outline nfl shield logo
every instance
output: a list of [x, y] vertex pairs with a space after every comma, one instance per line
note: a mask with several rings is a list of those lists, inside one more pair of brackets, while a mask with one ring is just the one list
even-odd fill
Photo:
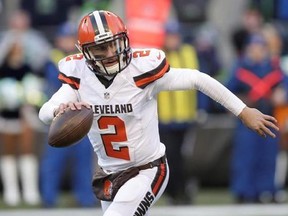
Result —
[[104, 94], [104, 98], [107, 99], [111, 98], [110, 97], [110, 93], [106, 92]]

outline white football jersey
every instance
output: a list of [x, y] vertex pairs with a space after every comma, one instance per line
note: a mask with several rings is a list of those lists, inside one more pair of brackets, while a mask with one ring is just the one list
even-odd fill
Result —
[[165, 154], [165, 145], [160, 142], [158, 130], [157, 99], [157, 93], [163, 90], [182, 90], [195, 88], [200, 90], [222, 104], [237, 116], [245, 106], [245, 104], [218, 82], [207, 75], [196, 70], [184, 69], [170, 69], [163, 51], [156, 49], [133, 49], [131, 62], [128, 67], [116, 75], [111, 85], [107, 88], [101, 83], [95, 75], [87, 66], [82, 54], [75, 55], [66, 57], [59, 62], [59, 67], [60, 71], [59, 78], [64, 84], [40, 110], [39, 117], [45, 122], [50, 122], [53, 118], [53, 110], [59, 106], [59, 104], [71, 101], [84, 101], [90, 104], [94, 113], [94, 120], [93, 125], [88, 135], [92, 145], [98, 157], [98, 164], [107, 171], [113, 172], [131, 167], [145, 164], [159, 158]]
[[156, 97], [151, 96], [151, 88], [149, 84], [160, 78], [169, 70], [169, 66], [162, 51], [151, 49], [152, 50], [133, 50], [133, 57], [129, 67], [117, 75], [111, 85], [107, 88], [101, 83], [95, 75], [86, 65], [85, 60], [81, 54], [67, 57], [59, 62], [60, 73], [59, 78], [62, 82], [67, 84], [77, 91], [78, 99], [86, 102], [90, 104], [94, 113], [94, 123], [88, 135], [95, 152], [97, 153], [99, 165], [105, 169], [112, 171], [125, 169], [132, 166], [143, 165], [160, 157], [165, 154], [165, 146], [160, 143], [158, 132], [158, 122]]

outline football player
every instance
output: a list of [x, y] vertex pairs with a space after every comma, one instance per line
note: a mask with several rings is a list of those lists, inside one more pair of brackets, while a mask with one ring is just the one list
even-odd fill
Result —
[[59, 63], [59, 78], [63, 83], [62, 87], [41, 108], [39, 116], [42, 121], [49, 124], [55, 116], [65, 112], [65, 109], [69, 107], [73, 110], [80, 109], [82, 105], [92, 109], [94, 113], [94, 122], [88, 135], [98, 158], [99, 167], [94, 177], [93, 183], [94, 191], [101, 200], [102, 208], [105, 216], [111, 216], [146, 215], [151, 207], [161, 196], [167, 184], [169, 176], [169, 170], [167, 161], [165, 157], [165, 145], [159, 141], [158, 127], [157, 104], [156, 94], [164, 90], [182, 90], [195, 89], [199, 90], [218, 102], [242, 120], [245, 125], [264, 137], [268, 135], [275, 137], [273, 130], [278, 130], [275, 118], [264, 114], [258, 110], [247, 106], [224, 86], [214, 79], [204, 73], [195, 70], [180, 68], [181, 69], [170, 68], [163, 51], [156, 49], [132, 49], [129, 44], [129, 38], [126, 27], [118, 16], [108, 11], [94, 11], [83, 17], [79, 24], [77, 45], [81, 53], [64, 58]]

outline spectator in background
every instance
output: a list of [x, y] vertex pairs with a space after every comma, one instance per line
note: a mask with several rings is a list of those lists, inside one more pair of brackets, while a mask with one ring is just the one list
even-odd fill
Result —
[[177, 19], [180, 23], [183, 28], [181, 28], [181, 32], [183, 39], [184, 42], [190, 43], [194, 40], [195, 36], [197, 33], [199, 28], [202, 26], [203, 22], [207, 21], [208, 10], [209, 8], [208, 7], [210, 0], [179, 0], [175, 1], [171, 1], [173, 2], [174, 9], [176, 13]]
[[280, 30], [280, 34], [282, 35], [283, 45], [282, 53], [286, 55], [288, 54], [288, 21], [287, 23], [288, 17], [288, 11], [287, 9], [288, 5], [288, 1], [286, 0], [271, 0], [267, 1], [255, 0], [249, 0], [250, 7], [256, 8], [261, 13], [264, 18], [266, 22], [270, 22], [276, 25], [277, 25], [278, 30]]
[[242, 24], [239, 28], [235, 29], [232, 34], [232, 44], [234, 48], [237, 55], [240, 56], [243, 54], [247, 43], [251, 35], [259, 33], [262, 31], [263, 19], [263, 18], [259, 11], [255, 9], [248, 8], [244, 13], [243, 15]]
[[78, 16], [78, 8], [87, 0], [43, 0], [20, 0], [20, 7], [31, 15], [31, 23], [32, 27], [42, 32], [46, 36], [49, 41], [53, 41], [53, 35], [56, 30], [57, 32], [57, 26], [58, 26], [67, 20], [70, 19], [74, 16]]
[[21, 201], [20, 188], [18, 184], [18, 164], [19, 166], [20, 176], [24, 202], [30, 205], [36, 205], [40, 203], [40, 197], [38, 187], [38, 160], [35, 154], [34, 144], [35, 132], [31, 124], [32, 119], [26, 116], [36, 115], [34, 109], [34, 115], [29, 103], [39, 99], [39, 92], [33, 88], [34, 83], [40, 87], [42, 83], [37, 83], [37, 78], [33, 74], [33, 70], [25, 61], [25, 51], [21, 40], [23, 35], [15, 34], [11, 32], [1, 41], [0, 72], [0, 129], [1, 147], [0, 168], [4, 194], [3, 195], [5, 204], [9, 206], [14, 206], [19, 205]]
[[[220, 74], [221, 70], [221, 64], [218, 57], [217, 49], [215, 45], [217, 42], [217, 33], [211, 25], [207, 24], [201, 27], [197, 33], [195, 39], [195, 46], [197, 53], [199, 65], [199, 70], [204, 71], [209, 75], [214, 78]], [[223, 108], [210, 98], [206, 96], [206, 95], [199, 91], [197, 94], [197, 105], [198, 109], [210, 113], [217, 113], [222, 111], [224, 112]]]
[[[74, 193], [78, 205], [82, 207], [90, 207], [95, 206], [96, 202], [92, 189], [92, 183], [91, 183], [93, 168], [93, 150], [87, 137], [73, 146], [59, 149], [46, 145], [41, 159], [40, 176], [40, 182], [43, 204], [46, 207], [54, 207], [57, 205], [57, 201], [64, 177], [65, 174], [69, 167], [73, 166], [75, 168], [69, 170], [69, 182], [70, 183], [65, 182], [66, 188], [69, 183], [70, 185]], [[55, 36], [55, 48], [52, 50], [51, 55], [52, 62], [47, 62], [46, 69], [46, 80], [48, 84], [47, 93], [50, 97], [61, 87], [61, 83], [58, 79], [58, 71], [57, 66], [58, 61], [68, 55], [75, 54], [76, 50], [75, 44], [77, 39], [76, 38], [77, 29], [75, 25], [69, 22], [66, 22], [60, 26]]]
[[[166, 144], [167, 148], [167, 157], [170, 161], [170, 171], [171, 173], [169, 182], [167, 187], [166, 192], [172, 204], [191, 204], [192, 198], [186, 189], [187, 177], [184, 172], [185, 168], [183, 157], [181, 152], [185, 136], [188, 130], [193, 124], [196, 118], [197, 113], [196, 106], [197, 106], [196, 93], [194, 89], [189, 91], [169, 91], [161, 92], [158, 96], [158, 110], [160, 126], [159, 133], [160, 131], [160, 138], [161, 142]], [[167, 23], [166, 30], [165, 43], [163, 49], [171, 66], [177, 68], [189, 68], [193, 69], [198, 68], [198, 61], [195, 48], [190, 44], [183, 44], [181, 36], [179, 22], [172, 21]]]
[[42, 34], [31, 27], [31, 20], [30, 15], [26, 12], [22, 10], [18, 10], [10, 15], [8, 22], [8, 29], [3, 35], [3, 39], [7, 36], [9, 37], [11, 31], [17, 34], [22, 34], [21, 39], [24, 50], [24, 56], [25, 60], [30, 66], [33, 70], [41, 74], [43, 67], [45, 63], [49, 57], [51, 46], [47, 40]]
[[275, 25], [271, 24], [266, 24], [263, 28], [263, 34], [267, 42], [268, 48], [271, 54], [272, 61], [275, 66], [281, 67], [285, 75], [284, 80], [281, 87], [276, 89], [274, 94], [278, 96], [273, 97], [273, 103], [275, 104], [274, 115], [278, 120], [278, 124], [280, 129], [280, 140], [279, 142], [280, 146], [280, 150], [277, 156], [276, 165], [275, 183], [279, 191], [275, 196], [275, 199], [279, 202], [283, 202], [287, 200], [287, 194], [285, 191], [285, 184], [287, 175], [288, 157], [287, 153], [288, 147], [288, 105], [287, 101], [288, 97], [288, 74], [287, 59], [287, 55], [282, 56], [283, 44], [283, 38], [280, 30]]
[[263, 27], [262, 29], [263, 35], [267, 44], [267, 48], [269, 49], [270, 55], [275, 64], [279, 64], [281, 59], [283, 44], [283, 39], [280, 33], [280, 32], [275, 25], [268, 23], [266, 23]]
[[[244, 128], [242, 123], [238, 121], [235, 132], [233, 151], [231, 165], [231, 190], [238, 203], [261, 203], [274, 202], [278, 189], [274, 182], [275, 176], [276, 160], [279, 149], [279, 139], [273, 139], [254, 136], [253, 132]], [[283, 81], [284, 77], [279, 65], [275, 65], [271, 58], [267, 43], [262, 35], [257, 34], [250, 37], [245, 49], [245, 52], [242, 58], [239, 58], [232, 72], [231, 77], [227, 83], [227, 87], [245, 102], [249, 106], [253, 106], [268, 114], [272, 114], [275, 107], [274, 101], [277, 96], [275, 93]]]

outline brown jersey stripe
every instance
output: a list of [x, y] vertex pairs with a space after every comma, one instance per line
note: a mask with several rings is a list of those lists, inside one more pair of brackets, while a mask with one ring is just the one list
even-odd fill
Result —
[[167, 169], [166, 164], [162, 163], [158, 168], [158, 170], [154, 179], [154, 181], [153, 181], [151, 186], [152, 190], [153, 193], [155, 197], [156, 197], [163, 184], [167, 174]]
[[137, 87], [144, 89], [146, 86], [158, 79], [162, 77], [165, 73], [169, 71], [170, 67], [168, 63], [165, 58], [158, 67], [141, 75], [137, 76], [133, 78], [135, 83], [136, 83]]
[[66, 76], [65, 74], [60, 72], [58, 76], [58, 78], [61, 82], [69, 85], [74, 89], [78, 90], [80, 86], [80, 79], [75, 77], [70, 76]]

